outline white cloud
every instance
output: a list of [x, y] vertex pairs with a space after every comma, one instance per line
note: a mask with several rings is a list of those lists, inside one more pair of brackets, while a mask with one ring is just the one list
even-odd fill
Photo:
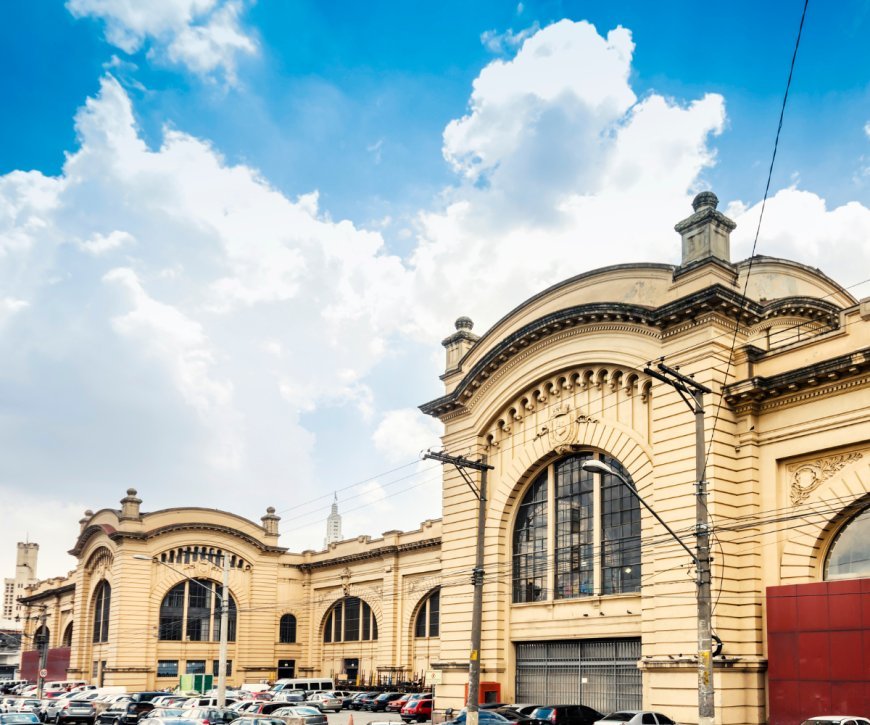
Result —
[[28, 301], [11, 297], [6, 297], [4, 298], [0, 298], [0, 325], [10, 318], [30, 306]]
[[[858, 298], [870, 296], [870, 283], [866, 283], [870, 266], [870, 209], [855, 201], [828, 210], [826, 200], [810, 191], [788, 188], [779, 191], [767, 200], [755, 254], [786, 258], [816, 267], [842, 285], [851, 287], [849, 291]], [[739, 224], [732, 234], [732, 257], [739, 259], [748, 257], [751, 252], [761, 206], [760, 202], [749, 207], [740, 202], [733, 202], [726, 211]]]
[[[481, 34], [481, 42], [489, 51], [495, 54], [503, 54], [515, 51], [528, 38], [537, 33], [540, 29], [539, 23], [535, 22], [532, 26], [516, 32], [510, 29], [502, 33], [494, 30], [488, 30]], [[522, 13], [522, 5], [520, 4], [517, 11], [518, 15]]]
[[79, 247], [86, 253], [94, 255], [100, 255], [119, 248], [122, 246], [135, 243], [134, 237], [130, 234], [121, 230], [115, 230], [106, 235], [97, 232], [89, 239], [79, 243]]
[[371, 437], [376, 447], [382, 454], [386, 460], [396, 463], [411, 460], [427, 449], [440, 447], [441, 423], [424, 415], [415, 407], [388, 411], [384, 413], [377, 428]]
[[148, 55], [153, 60], [181, 65], [202, 76], [221, 71], [229, 82], [234, 82], [238, 56], [257, 53], [257, 44], [242, 28], [239, 17], [244, 6], [241, 0], [150, 0], [143, 2], [136, 0], [67, 0], [67, 8], [76, 18], [91, 17], [105, 21], [106, 41], [129, 54], [137, 52], [146, 44], [150, 44]]

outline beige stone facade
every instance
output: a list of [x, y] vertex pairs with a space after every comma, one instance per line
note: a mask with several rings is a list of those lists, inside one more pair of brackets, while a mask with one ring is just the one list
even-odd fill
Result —
[[[438, 653], [438, 640], [414, 640], [412, 629], [414, 617], [428, 594], [440, 584], [440, 520], [425, 521], [417, 532], [390, 531], [377, 538], [366, 537], [331, 544], [327, 551], [294, 554], [277, 545], [279, 517], [270, 508], [259, 525], [228, 512], [199, 508], [178, 508], [145, 513], [135, 490], [129, 490], [120, 508], [86, 513], [73, 552], [80, 565], [68, 577], [45, 580], [30, 590], [26, 601], [32, 614], [46, 613], [51, 647], [61, 646], [63, 633], [71, 626], [70, 678], [134, 689], [171, 687], [193, 665], [211, 675], [219, 656], [218, 599], [213, 593], [206, 605], [209, 612], [190, 628], [192, 599], [205, 590], [189, 583], [184, 591], [181, 616], [167, 615], [167, 593], [191, 578], [215, 587], [222, 579], [222, 556], [230, 558], [229, 590], [235, 609], [235, 623], [229, 627], [229, 684], [274, 680], [280, 675], [302, 677], [319, 674], [338, 678], [345, 670], [345, 659], [358, 659], [358, 678], [405, 680], [430, 668], [426, 652]], [[323, 643], [324, 621], [332, 606], [351, 597], [366, 602], [377, 619], [378, 639]], [[107, 583], [111, 593], [106, 634], [95, 621], [101, 614], [96, 591]], [[281, 620], [287, 614], [294, 618], [293, 636], [282, 637]], [[39, 622], [28, 619], [29, 635]]]
[[[446, 341], [445, 395], [421, 407], [445, 423], [444, 448], [449, 453], [485, 457], [490, 465], [485, 533], [482, 680], [500, 685], [500, 700], [578, 699], [597, 707], [636, 705], [664, 711], [682, 722], [697, 722], [696, 615], [694, 570], [687, 554], [613, 478], [581, 472], [580, 463], [590, 456], [619, 467], [664, 520], [692, 547], [695, 515], [695, 419], [676, 391], [643, 372], [661, 359], [709, 388], [704, 429], [713, 549], [714, 630], [724, 645], [715, 659], [716, 723], [764, 723], [769, 710], [769, 650], [765, 616], [767, 586], [823, 582], [832, 542], [870, 501], [870, 300], [859, 301], [823, 273], [792, 261], [762, 257], [731, 263], [728, 236], [733, 227], [708, 192], [696, 198], [694, 213], [676, 226], [683, 244], [683, 265], [633, 264], [595, 270], [559, 283], [522, 303], [479, 338], [465, 317]], [[274, 511], [258, 525], [225, 512], [185, 508], [143, 514], [133, 490], [118, 509], [88, 513], [74, 549], [80, 564], [68, 578], [43, 582], [30, 592], [29, 605], [48, 605], [53, 645], [68, 622], [73, 622], [71, 674], [134, 687], [161, 685], [158, 662], [216, 659], [217, 642], [165, 641], [159, 637], [161, 601], [185, 576], [220, 580], [210, 557], [228, 552], [236, 563], [229, 581], [238, 616], [231, 682], [274, 679], [279, 660], [294, 660], [296, 676], [339, 674], [355, 659], [360, 672], [438, 671], [437, 708], [461, 706], [467, 679], [477, 501], [459, 474], [445, 465], [442, 520], [426, 521], [419, 530], [335, 543], [325, 551], [294, 554], [279, 547]], [[330, 608], [347, 596], [360, 598], [377, 624], [377, 639], [332, 642]], [[94, 643], [94, 590], [103, 579], [113, 587], [107, 641]], [[418, 614], [435, 591], [441, 592], [436, 633], [414, 631]], [[280, 617], [295, 615], [296, 642], [280, 643]], [[206, 552], [188, 563], [183, 552], [192, 546]], [[870, 577], [859, 562], [846, 576]], [[180, 570], [133, 558], [156, 558]]]

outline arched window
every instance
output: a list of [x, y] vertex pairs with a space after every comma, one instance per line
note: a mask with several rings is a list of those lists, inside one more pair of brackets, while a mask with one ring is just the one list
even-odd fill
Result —
[[833, 540], [825, 565], [825, 579], [829, 580], [864, 577], [870, 576], [870, 506], [847, 522]]
[[42, 625], [35, 630], [32, 641], [35, 650], [39, 650], [44, 647], [48, 648], [50, 641], [50, 630], [46, 625]]
[[438, 637], [440, 630], [440, 587], [431, 592], [422, 603], [416, 617], [415, 624], [415, 637], [419, 638], [432, 637]]
[[73, 624], [71, 621], [66, 627], [63, 632], [61, 646], [64, 647], [71, 647], [72, 641], [73, 628]]
[[291, 614], [286, 614], [281, 617], [279, 627], [279, 641], [282, 643], [296, 643], [296, 617]]
[[[618, 461], [607, 456], [589, 452], [569, 456], [553, 462], [535, 478], [520, 503], [513, 534], [513, 602], [526, 602], [575, 598], [597, 594], [635, 592], [640, 590], [640, 508], [637, 500], [616, 475], [586, 472], [581, 466], [584, 461], [595, 457], [631, 482], [631, 476]], [[553, 595], [548, 596], [548, 575], [552, 577]], [[553, 511], [554, 527], [548, 524], [548, 511]]]
[[109, 631], [109, 617], [111, 602], [111, 587], [107, 581], [103, 580], [96, 587], [93, 600], [93, 635], [92, 639], [93, 643], [107, 642]]
[[[205, 579], [194, 579], [181, 582], [168, 591], [161, 604], [160, 610], [159, 639], [163, 640], [180, 641], [183, 637], [190, 641], [218, 641], [220, 636], [221, 600], [223, 590], [219, 584]], [[235, 641], [236, 633], [236, 604], [231, 594], [227, 593], [229, 613], [228, 626], [228, 641]]]
[[334, 604], [327, 615], [324, 626], [323, 641], [327, 643], [349, 641], [369, 641], [378, 639], [378, 632], [377, 621], [368, 603], [356, 597], [347, 597]]

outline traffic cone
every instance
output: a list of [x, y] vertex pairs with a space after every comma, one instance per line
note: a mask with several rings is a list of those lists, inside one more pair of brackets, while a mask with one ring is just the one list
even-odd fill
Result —
[[347, 725], [354, 725], [353, 718], [353, 714], [351, 713], [350, 712]]

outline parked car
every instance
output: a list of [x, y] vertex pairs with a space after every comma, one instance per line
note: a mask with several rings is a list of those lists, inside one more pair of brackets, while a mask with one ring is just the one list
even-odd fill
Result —
[[394, 712], [398, 713], [407, 703], [410, 697], [410, 693], [404, 693], [399, 697], [387, 703], [385, 708], [385, 712]]
[[432, 714], [433, 700], [430, 698], [417, 698], [406, 703], [400, 712], [401, 719], [405, 722], [423, 722], [431, 719]]
[[532, 711], [531, 718], [547, 721], [553, 725], [592, 725], [602, 719], [604, 715], [590, 707], [578, 704], [572, 705], [552, 705], [542, 706]]
[[355, 695], [352, 700], [350, 705], [350, 709], [359, 710], [365, 709], [365, 705], [378, 695], [378, 692], [362, 692]]
[[233, 723], [240, 725], [286, 725], [285, 721], [280, 718], [248, 716], [239, 718]]
[[314, 693], [305, 700], [304, 705], [316, 707], [322, 712], [328, 711], [339, 712], [342, 708], [342, 701], [328, 693]]
[[342, 709], [348, 709], [351, 701], [356, 693], [349, 691], [331, 691], [330, 694], [342, 700]]
[[0, 713], [6, 713], [11, 711], [11, 707], [17, 702], [19, 698], [15, 697], [2, 697], [0, 700]]
[[364, 706], [364, 709], [372, 712], [385, 711], [388, 703], [393, 701], [402, 697], [404, 693], [396, 692], [379, 693], [377, 696], [367, 701]]
[[531, 717], [531, 713], [538, 708], [543, 706], [539, 704], [519, 703], [515, 704], [511, 704], [507, 705], [507, 707], [521, 714]]
[[307, 706], [286, 706], [276, 710], [270, 714], [272, 718], [281, 718], [284, 723], [290, 718], [302, 718], [304, 725], [327, 725], [327, 716], [315, 708]]
[[[98, 714], [96, 722], [102, 725], [135, 725], [142, 716], [154, 709], [151, 699], [165, 693], [134, 693], [129, 701], [118, 701], [109, 708]], [[149, 699], [141, 699], [145, 696]]]
[[822, 716], [816, 716], [804, 721], [801, 725], [870, 725], [870, 721], [866, 718], [858, 716], [852, 716], [824, 715]]
[[501, 715], [513, 723], [517, 723], [520, 725], [546, 725], [545, 721], [542, 721], [521, 713], [507, 706], [501, 706], [490, 710]]
[[11, 712], [0, 714], [0, 725], [29, 725], [38, 724], [40, 721], [37, 715], [33, 713], [24, 713]]
[[[178, 705], [186, 709], [199, 708], [214, 708], [218, 707], [218, 698], [214, 696], [206, 696], [202, 697], [193, 697], [183, 701]], [[236, 701], [234, 698], [227, 696], [225, 699], [225, 706], [231, 704]]]
[[62, 704], [54, 711], [54, 721], [60, 725], [71, 722], [84, 722], [94, 725], [99, 711], [95, 702], [99, 696], [97, 693], [84, 693], [67, 699], [61, 699]]
[[647, 711], [625, 710], [612, 713], [600, 719], [595, 725], [676, 725], [674, 721], [665, 715], [657, 712]]
[[184, 711], [183, 716], [185, 719], [197, 721], [203, 725], [222, 725], [233, 721], [240, 716], [236, 711], [225, 708], [203, 707], [189, 709]]
[[10, 710], [10, 712], [23, 713], [32, 713], [37, 715], [41, 712], [42, 704], [40, 700], [32, 698], [24, 698], [18, 700]]

